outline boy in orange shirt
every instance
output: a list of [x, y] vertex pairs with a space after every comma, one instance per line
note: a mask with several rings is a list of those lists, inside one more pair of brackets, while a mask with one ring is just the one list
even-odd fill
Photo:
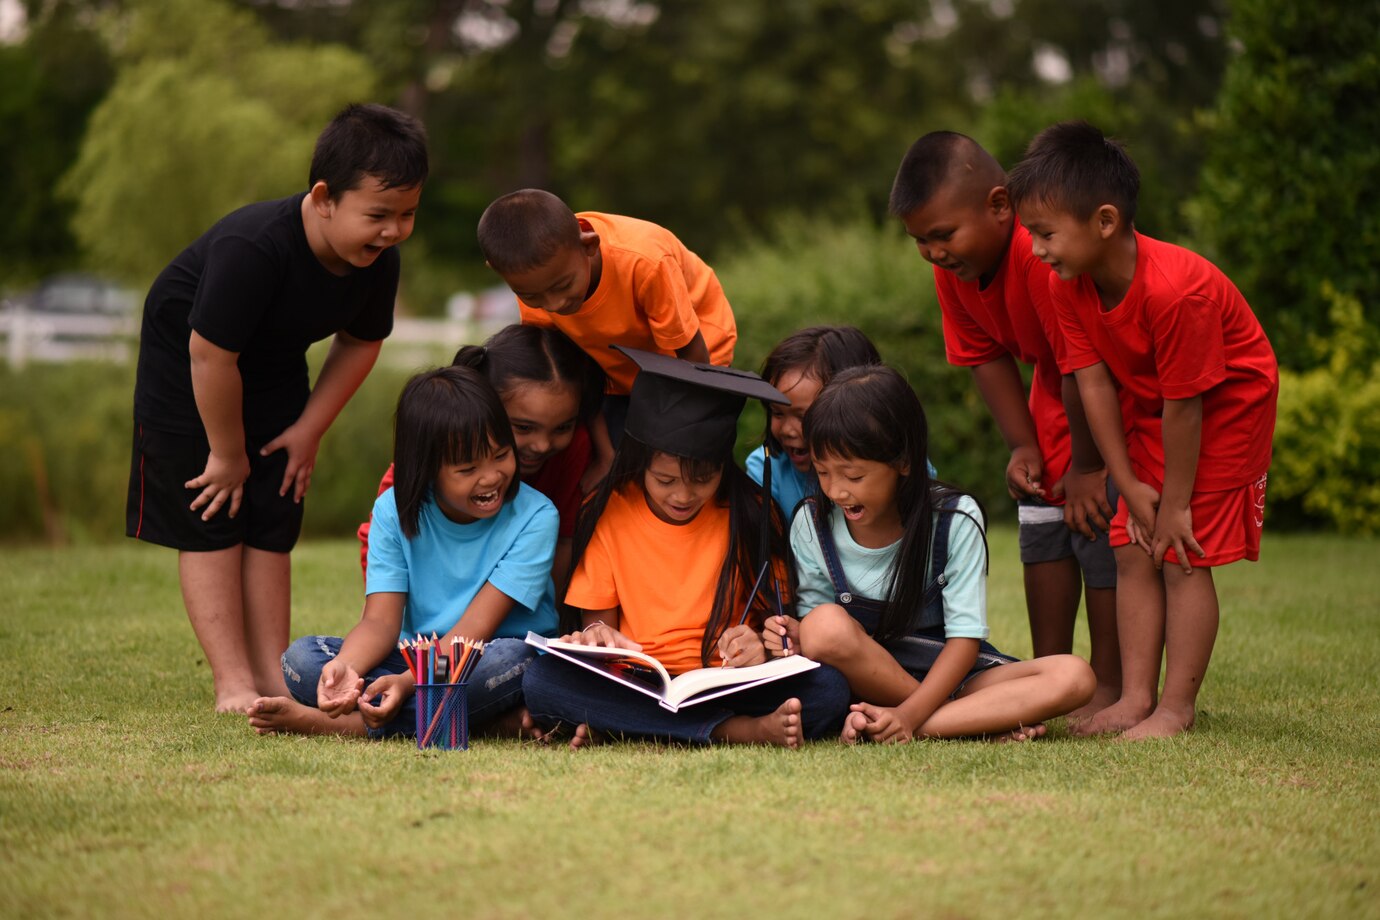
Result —
[[478, 224], [479, 243], [486, 260], [518, 297], [522, 323], [555, 327], [582, 348], [604, 369], [608, 382], [602, 419], [591, 428], [597, 455], [582, 483], [587, 491], [608, 470], [613, 446], [620, 438], [637, 365], [610, 345], [619, 345], [721, 366], [732, 364], [737, 329], [731, 307], [713, 270], [669, 231], [652, 223], [629, 217], [595, 212], [574, 213], [559, 197], [540, 189], [524, 189], [502, 196], [488, 206]]
[[[1139, 171], [1122, 146], [1083, 121], [1049, 127], [1034, 139], [1007, 186], [1032, 240], [1032, 252], [1054, 270], [1049, 289], [1065, 337], [1064, 372], [1074, 372], [1093, 437], [1122, 496], [1110, 533], [1118, 564], [1118, 620], [1123, 672], [1122, 698], [1084, 724], [1085, 733], [1122, 731], [1129, 740], [1175, 735], [1193, 726], [1196, 702], [1216, 637], [1220, 613], [1211, 568], [1245, 558], [1258, 559], [1278, 386], [1276, 359], [1263, 330], [1241, 293], [1217, 267], [1195, 253], [1136, 233], [1133, 222], [1139, 188]], [[1165, 660], [1164, 689], [1157, 697], [1162, 652]]]
[[[1064, 343], [1049, 296], [1050, 270], [1032, 254], [1029, 233], [1016, 217], [1005, 188], [1006, 174], [998, 162], [973, 139], [958, 133], [937, 130], [918, 139], [904, 156], [891, 191], [890, 210], [901, 219], [923, 258], [933, 265], [948, 362], [970, 368], [977, 388], [1012, 453], [1006, 471], [1007, 492], [1018, 502], [1021, 557], [1034, 656], [1071, 653], [1080, 593], [1084, 593], [1097, 692], [1088, 706], [1069, 715], [1075, 722], [1113, 703], [1120, 693], [1121, 676], [1116, 628], [1116, 561], [1105, 537], [1115, 497], [1109, 494], [1106, 470], [1074, 406], [1080, 437], [1072, 438], [1063, 398], [1065, 384], [1057, 360]], [[1034, 366], [1028, 400], [1017, 361]]]

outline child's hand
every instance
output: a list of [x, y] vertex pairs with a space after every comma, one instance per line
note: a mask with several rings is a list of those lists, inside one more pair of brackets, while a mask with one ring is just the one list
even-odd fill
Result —
[[291, 425], [261, 449], [260, 455], [265, 457], [281, 449], [286, 449], [288, 456], [283, 480], [280, 487], [280, 496], [287, 494], [291, 486], [294, 503], [299, 503], [309, 488], [321, 435], [298, 423]]
[[1122, 495], [1127, 504], [1131, 520], [1128, 524], [1128, 534], [1132, 540], [1149, 554], [1154, 553], [1150, 537], [1155, 531], [1156, 525], [1157, 509], [1160, 502], [1160, 493], [1145, 482], [1136, 479], [1131, 489]]
[[863, 730], [869, 740], [882, 743], [898, 743], [912, 740], [912, 730], [899, 716], [895, 708], [882, 707], [863, 702], [850, 705], [851, 712], [862, 713], [866, 720]]
[[359, 698], [358, 707], [366, 725], [371, 728], [379, 728], [394, 719], [399, 709], [415, 691], [415, 684], [410, 673], [386, 675], [372, 682]]
[[[797, 654], [799, 647], [799, 631], [800, 621], [790, 616], [773, 616], [765, 620], [762, 638], [766, 654], [770, 657], [781, 657]], [[783, 648], [783, 637], [789, 640], [789, 648]]]
[[1106, 489], [1107, 472], [1105, 468], [1090, 472], [1079, 472], [1071, 468], [1054, 488], [1055, 498], [1061, 494], [1065, 497], [1064, 520], [1067, 527], [1091, 541], [1096, 541], [1098, 531], [1107, 532], [1115, 510], [1107, 500]]
[[1153, 557], [1156, 568], [1161, 570], [1166, 552], [1171, 546], [1174, 550], [1180, 565], [1186, 575], [1191, 575], [1193, 569], [1186, 550], [1191, 550], [1201, 558], [1206, 558], [1206, 554], [1194, 536], [1192, 526], [1190, 507], [1160, 507], [1153, 536]]
[[1041, 481], [1044, 471], [1042, 457], [1037, 449], [1023, 446], [1013, 450], [1006, 471], [1006, 479], [1009, 495], [1014, 499], [1041, 497], [1043, 492]]
[[364, 682], [347, 663], [334, 659], [324, 666], [319, 680], [317, 692], [318, 708], [332, 718], [347, 714], [355, 710]]
[[619, 631], [599, 621], [581, 630], [561, 637], [561, 641], [577, 644], [600, 647], [618, 648], [636, 651], [641, 651], [642, 646], [626, 637]]
[[589, 463], [580, 479], [580, 490], [583, 495], [588, 495], [595, 490], [612, 467], [612, 457], [602, 457], [596, 453], [591, 456]]
[[202, 521], [208, 521], [229, 501], [229, 518], [234, 518], [238, 512], [244, 492], [244, 484], [250, 474], [250, 464], [247, 456], [243, 454], [233, 457], [221, 457], [212, 452], [208, 456], [206, 465], [202, 474], [184, 484], [187, 489], [203, 489], [190, 505], [190, 510], [195, 511], [205, 505], [206, 509], [201, 516]]
[[767, 659], [762, 639], [750, 626], [740, 625], [726, 630], [721, 636], [718, 643], [718, 650], [725, 667], [742, 667], [764, 663]]

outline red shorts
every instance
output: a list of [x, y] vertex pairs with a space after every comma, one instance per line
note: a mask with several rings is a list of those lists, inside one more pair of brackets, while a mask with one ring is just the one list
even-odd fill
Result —
[[[1193, 493], [1189, 502], [1194, 535], [1206, 554], [1204, 559], [1190, 552], [1190, 564], [1194, 567], [1215, 567], [1244, 559], [1258, 561], [1264, 515], [1267, 477], [1263, 474], [1256, 482], [1233, 489]], [[1125, 546], [1131, 542], [1126, 529], [1128, 507], [1123, 497], [1119, 502], [1109, 532], [1111, 547]], [[1177, 553], [1170, 547], [1163, 558], [1167, 564], [1178, 564]], [[1152, 481], [1151, 485], [1160, 491], [1162, 484]]]

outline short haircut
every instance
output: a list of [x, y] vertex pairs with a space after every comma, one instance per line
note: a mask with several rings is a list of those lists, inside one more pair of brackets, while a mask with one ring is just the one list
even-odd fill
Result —
[[936, 131], [925, 134], [908, 149], [898, 169], [890, 195], [889, 210], [892, 215], [903, 218], [928, 203], [945, 184], [957, 177], [955, 171], [961, 167], [971, 170], [988, 187], [1001, 184], [1006, 176], [997, 160], [971, 137], [952, 131]]
[[[493, 444], [516, 451], [511, 425], [498, 394], [484, 376], [472, 368], [451, 366], [417, 374], [407, 382], [399, 399], [395, 417], [394, 448], [395, 479], [394, 494], [402, 531], [408, 539], [418, 536], [422, 508], [431, 495], [442, 466], [481, 460], [489, 456]], [[512, 500], [521, 484], [516, 468], [503, 501]]]
[[332, 200], [338, 200], [341, 195], [362, 185], [366, 177], [376, 178], [384, 188], [412, 188], [424, 184], [428, 174], [427, 138], [422, 122], [410, 115], [379, 104], [351, 104], [342, 110], [318, 136], [310, 167], [309, 187], [324, 181]]
[[588, 425], [601, 408], [605, 377], [599, 365], [560, 331], [550, 327], [513, 324], [498, 331], [481, 346], [465, 345], [458, 350], [453, 360], [453, 365], [470, 367], [482, 373], [503, 399], [516, 388], [529, 384], [544, 385], [560, 384], [574, 388], [579, 397], [579, 419]]
[[1121, 142], [1107, 137], [1099, 129], [1082, 120], [1057, 123], [1040, 132], [1030, 143], [1023, 158], [1011, 172], [1007, 188], [1015, 206], [1027, 201], [1069, 212], [1079, 220], [1088, 220], [1102, 204], [1113, 204], [1118, 210], [1125, 226], [1130, 227], [1134, 221], [1140, 182], [1139, 171]]
[[485, 259], [492, 268], [501, 274], [526, 271], [545, 265], [564, 248], [580, 246], [580, 230], [578, 221], [567, 204], [554, 194], [540, 189], [523, 189], [502, 196], [491, 203], [484, 212], [478, 224], [478, 242]]

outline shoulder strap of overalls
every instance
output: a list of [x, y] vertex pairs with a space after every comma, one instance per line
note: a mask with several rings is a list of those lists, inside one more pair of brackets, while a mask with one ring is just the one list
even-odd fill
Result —
[[852, 596], [841, 564], [828, 517], [816, 496], [806, 496], [797, 507], [797, 513], [809, 513], [825, 560], [826, 570], [837, 598], [844, 604], [851, 602]]
[[947, 579], [945, 573], [949, 552], [949, 539], [951, 526], [960, 496], [952, 493], [944, 497], [937, 510], [931, 547], [931, 562], [926, 591], [927, 600], [931, 592], [942, 591]]

